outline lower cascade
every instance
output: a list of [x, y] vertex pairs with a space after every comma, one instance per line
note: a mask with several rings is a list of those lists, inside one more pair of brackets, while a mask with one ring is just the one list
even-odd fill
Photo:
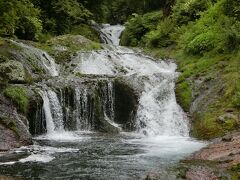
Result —
[[[143, 179], [150, 173], [158, 172], [168, 178], [173, 178], [165, 171], [168, 166], [173, 164], [187, 155], [204, 146], [204, 142], [199, 142], [189, 137], [189, 125], [187, 116], [177, 103], [175, 95], [175, 82], [179, 74], [176, 71], [176, 64], [171, 60], [158, 60], [126, 47], [119, 46], [119, 38], [124, 27], [120, 25], [113, 26], [103, 25], [101, 29], [101, 37], [104, 43], [101, 50], [80, 52], [72, 56], [67, 68], [61, 67], [67, 71], [62, 74], [58, 71], [60, 65], [56, 65], [53, 58], [45, 52], [21, 43], [12, 42], [25, 50], [19, 56], [29, 60], [29, 54], [34, 55], [39, 60], [38, 65], [51, 77], [28, 87], [36, 93], [38, 102], [34, 102], [28, 117], [32, 120], [29, 123], [30, 131], [34, 136], [34, 145], [20, 148], [14, 151], [22, 157], [14, 161], [0, 164], [0, 172], [7, 170], [18, 173], [20, 177], [46, 179]], [[28, 167], [26, 162], [30, 162], [32, 166]], [[34, 172], [34, 169], [39, 169], [39, 173]], [[22, 169], [21, 173], [16, 169]]]

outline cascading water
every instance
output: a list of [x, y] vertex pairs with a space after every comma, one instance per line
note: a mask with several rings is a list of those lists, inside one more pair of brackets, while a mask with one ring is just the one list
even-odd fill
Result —
[[39, 92], [43, 100], [43, 107], [45, 114], [46, 123], [47, 131], [48, 134], [52, 134], [58, 132], [63, 132], [64, 130], [63, 119], [63, 115], [62, 108], [60, 104], [57, 96], [55, 92], [51, 90], [45, 90]]
[[102, 30], [104, 41], [110, 45], [108, 46], [104, 46], [103, 50], [92, 52], [80, 53], [73, 61], [79, 64], [73, 71], [83, 74], [108, 75], [115, 76], [134, 76], [135, 81], [139, 81], [143, 79], [143, 90], [140, 97], [136, 120], [136, 125], [138, 132], [149, 135], [163, 135], [188, 136], [188, 121], [186, 116], [176, 101], [174, 90], [175, 80], [178, 75], [175, 71], [177, 66], [171, 62], [159, 61], [154, 61], [149, 57], [137, 53], [130, 49], [119, 46], [119, 37], [124, 29], [125, 28], [119, 25], [115, 26], [107, 26], [105, 25]]
[[104, 42], [104, 43], [108, 44], [112, 44], [118, 46], [120, 41], [120, 39], [119, 38], [123, 30], [125, 29], [124, 26], [118, 25], [114, 26], [116, 27], [114, 28], [108, 24], [104, 24], [102, 29], [101, 30], [101, 37]]
[[94, 125], [92, 122], [93, 122], [94, 112], [92, 108], [92, 106], [89, 100], [88, 96], [87, 89], [76, 88], [75, 91], [75, 103], [76, 107], [75, 112], [74, 112], [77, 123], [77, 129], [80, 130], [86, 130], [90, 131]]

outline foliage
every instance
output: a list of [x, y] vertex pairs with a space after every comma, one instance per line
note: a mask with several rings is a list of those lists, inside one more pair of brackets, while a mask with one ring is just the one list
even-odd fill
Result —
[[42, 24], [39, 18], [40, 11], [36, 8], [34, 6], [30, 1], [31, 0], [17, 0], [19, 1], [13, 0], [5, 1], [1, 0], [0, 3], [0, 35], [3, 36], [9, 36], [18, 35], [22, 38], [31, 39], [31, 40], [39, 38], [38, 37], [38, 36], [42, 29]]
[[173, 40], [171, 39], [170, 34], [174, 29], [175, 25], [175, 23], [172, 19], [168, 18], [167, 18], [163, 20], [162, 20], [157, 27], [157, 29], [156, 30], [152, 30], [145, 35], [144, 39], [147, 46], [152, 47], [166, 47], [172, 44], [173, 44]]
[[210, 5], [212, 0], [178, 0], [174, 6], [173, 7], [173, 11], [172, 15], [174, 19], [178, 22], [179, 25], [186, 24], [191, 21], [195, 21], [201, 17], [201, 12], [207, 10]]
[[9, 86], [11, 87], [7, 87], [4, 91], [4, 95], [8, 98], [15, 104], [16, 104], [18, 108], [21, 112], [26, 114], [27, 112], [28, 104], [29, 102], [27, 94], [27, 90], [23, 87], [15, 86]]
[[86, 21], [92, 14], [81, 4], [76, 1], [78, 0], [67, 0], [69, 1], [61, 0], [56, 0], [58, 1], [53, 1], [52, 6], [53, 4], [53, 12], [56, 14], [53, 16], [57, 17], [56, 20], [56, 26], [58, 34], [60, 34], [64, 32], [69, 32], [72, 25], [78, 24]]
[[240, 90], [236, 90], [235, 95], [233, 97], [233, 104], [234, 106], [239, 108], [240, 106]]
[[121, 42], [122, 45], [131, 46], [133, 46], [142, 45], [144, 41], [144, 36], [152, 29], [156, 28], [156, 23], [157, 25], [160, 21], [163, 15], [161, 11], [157, 12], [148, 13], [142, 16], [136, 14], [128, 21], [126, 25], [126, 29], [122, 35]]
[[162, 1], [156, 0], [137, 0], [139, 1], [133, 0], [87, 0], [85, 4], [85, 5], [90, 11], [94, 13], [97, 20], [101, 22], [107, 22], [113, 24], [121, 23], [122, 24], [126, 22], [131, 15], [135, 13], [138, 14], [142, 14], [161, 9], [167, 7], [166, 9], [170, 9], [171, 3], [172, 5], [173, 0], [160, 0]]

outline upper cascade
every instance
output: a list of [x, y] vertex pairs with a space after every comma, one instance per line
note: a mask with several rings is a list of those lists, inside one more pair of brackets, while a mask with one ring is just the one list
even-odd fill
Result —
[[125, 27], [121, 25], [118, 25], [112, 26], [108, 24], [103, 24], [103, 28], [101, 30], [101, 38], [103, 39], [104, 43], [108, 44], [117, 45], [115, 46], [119, 45], [120, 41], [120, 37], [122, 32], [124, 31]]

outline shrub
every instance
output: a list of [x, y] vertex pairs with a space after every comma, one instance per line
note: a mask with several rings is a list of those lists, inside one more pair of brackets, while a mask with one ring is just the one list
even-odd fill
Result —
[[208, 8], [211, 4], [211, 0], [178, 0], [173, 8], [173, 18], [177, 21], [179, 25], [186, 24], [190, 21], [194, 21], [200, 18], [201, 17], [200, 13], [208, 9]]
[[17, 1], [13, 0], [10, 0], [6, 1], [0, 1], [0, 34], [3, 36], [12, 36], [17, 34], [21, 38], [25, 38], [32, 40], [37, 38], [42, 29], [42, 23], [39, 19], [40, 11], [36, 8], [34, 6], [30, 0], [19, 0]]
[[236, 92], [233, 98], [233, 105], [236, 107], [240, 108], [240, 90]]

